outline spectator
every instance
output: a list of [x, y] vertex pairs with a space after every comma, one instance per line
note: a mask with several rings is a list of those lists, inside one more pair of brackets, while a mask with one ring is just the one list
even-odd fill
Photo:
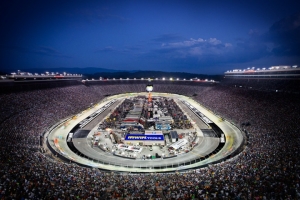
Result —
[[[202, 95], [193, 96], [197, 101], [217, 114], [239, 125], [249, 121], [251, 126], [242, 126], [249, 132], [249, 145], [242, 153], [224, 162], [200, 169], [192, 170], [181, 173], [122, 174], [103, 172], [97, 169], [85, 168], [72, 164], [58, 161], [45, 154], [37, 152], [39, 137], [45, 130], [59, 120], [76, 114], [89, 107], [91, 103], [99, 102], [106, 95], [114, 92], [131, 91], [142, 92], [143, 84], [107, 85], [95, 85], [88, 87], [81, 85], [0, 95], [0, 138], [0, 199], [152, 199], [164, 198], [169, 199], [235, 199], [300, 199], [299, 176], [300, 172], [298, 155], [299, 151], [300, 113], [299, 94], [256, 91], [219, 85], [215, 86], [179, 85], [158, 84], [154, 87], [157, 92], [174, 91], [187, 95], [198, 93]], [[178, 108], [171, 101], [166, 103], [171, 113], [178, 113]], [[130, 107], [130, 103], [125, 105]]]

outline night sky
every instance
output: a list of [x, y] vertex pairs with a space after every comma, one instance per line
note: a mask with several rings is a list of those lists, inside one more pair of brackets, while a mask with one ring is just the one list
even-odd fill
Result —
[[1, 0], [0, 5], [0, 71], [9, 70], [35, 68], [43, 68], [48, 69], [62, 67], [97, 67], [118, 70], [152, 70], [209, 74], [220, 74], [227, 70], [238, 68], [243, 69], [249, 67], [269, 67], [273, 65], [300, 65], [300, 1], [251, 0], [191, 1], [157, 0], [145, 1], [140, 0], [132, 1], [121, 0], [117, 1], [69, 1], [23, 0], [19, 1], [9, 0]]

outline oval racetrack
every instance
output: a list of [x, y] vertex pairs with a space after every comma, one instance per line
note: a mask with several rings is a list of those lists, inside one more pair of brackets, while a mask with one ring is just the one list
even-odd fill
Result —
[[[153, 93], [153, 95], [173, 98], [179, 102], [178, 100], [183, 100], [189, 102], [194, 107], [200, 111], [220, 128], [226, 136], [226, 142], [224, 146], [220, 151], [213, 153], [219, 144], [219, 138], [201, 136], [198, 145], [191, 151], [173, 158], [165, 159], [143, 160], [133, 160], [115, 156], [113, 154], [91, 148], [90, 144], [87, 140], [87, 138], [78, 138], [73, 140], [73, 143], [77, 150], [90, 158], [86, 158], [73, 152], [68, 146], [66, 140], [68, 134], [72, 129], [76, 125], [84, 118], [92, 113], [107, 102], [113, 99], [121, 100], [128, 96], [127, 94], [122, 94], [109, 97], [99, 103], [91, 109], [82, 112], [82, 114], [76, 119], [69, 120], [66, 127], [63, 126], [64, 122], [56, 124], [55, 127], [48, 132], [48, 141], [51, 148], [64, 157], [77, 163], [82, 165], [99, 168], [105, 170], [131, 172], [164, 172], [197, 168], [220, 161], [227, 157], [238, 149], [243, 143], [243, 137], [241, 131], [235, 126], [225, 120], [220, 120], [220, 117], [216, 116], [188, 97], [175, 94], [157, 93]], [[195, 115], [182, 105], [180, 106], [194, 119], [196, 124], [200, 123]], [[136, 93], [130, 95], [146, 95], [146, 93]], [[109, 113], [107, 111], [101, 114], [103, 118]], [[206, 159], [198, 159], [205, 157], [206, 155]], [[114, 109], [113, 104], [111, 109]], [[196, 160], [199, 162], [192, 162]]]

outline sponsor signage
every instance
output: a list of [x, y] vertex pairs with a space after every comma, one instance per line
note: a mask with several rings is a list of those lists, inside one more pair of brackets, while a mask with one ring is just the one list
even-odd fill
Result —
[[162, 141], [164, 140], [164, 136], [162, 135], [154, 135], [138, 134], [127, 134], [125, 138], [125, 140], [151, 140]]
[[163, 135], [162, 131], [145, 131], [145, 135]]

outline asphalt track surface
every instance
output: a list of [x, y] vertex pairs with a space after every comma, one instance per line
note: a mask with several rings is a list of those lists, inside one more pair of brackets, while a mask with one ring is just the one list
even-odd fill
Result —
[[111, 113], [111, 111], [115, 110], [116, 107], [117, 109], [117, 107], [121, 102], [122, 101], [118, 100], [115, 102], [108, 108], [99, 115], [84, 127], [81, 129], [86, 130], [91, 130], [96, 126], [98, 125], [100, 121], [101, 121]]
[[[138, 172], [165, 172], [178, 170], [178, 164], [183, 163], [187, 163], [200, 157], [207, 155], [215, 150], [219, 143], [219, 138], [198, 136], [200, 137], [199, 143], [193, 150], [188, 153], [180, 155], [176, 157], [167, 159], [142, 160], [138, 159], [134, 160], [115, 156], [113, 154], [105, 152], [99, 149], [92, 148], [86, 138], [80, 139], [74, 139], [73, 144], [81, 153], [87, 155], [91, 158], [99, 161], [100, 162], [95, 162], [89, 159], [81, 157], [69, 149], [66, 142], [67, 135], [76, 124], [102, 106], [108, 101], [114, 99], [118, 100], [85, 127], [82, 129], [91, 130], [98, 124], [100, 120], [104, 118], [120, 104], [125, 97], [129, 95], [123, 94], [109, 97], [99, 103], [93, 108], [85, 111], [75, 119], [69, 121], [69, 123], [66, 127], [61, 125], [51, 131], [48, 136], [49, 143], [57, 152], [65, 157], [83, 165], [109, 170], [117, 171]], [[226, 136], [226, 142], [222, 150], [210, 157], [202, 161], [192, 164], [187, 164], [183, 166], [180, 166], [180, 169], [188, 169], [203, 166], [219, 160], [229, 155], [242, 144], [243, 137], [239, 129], [226, 121], [221, 121], [219, 116], [214, 116], [212, 112], [205, 109], [195, 102], [187, 97], [180, 95], [164, 94], [155, 94], [158, 96], [165, 96], [177, 99], [182, 99], [190, 103], [220, 127]], [[179, 101], [177, 101], [178, 105], [184, 110], [197, 125], [199, 130], [207, 127], [201, 119], [197, 118], [193, 112], [189, 110], [186, 106]], [[54, 139], [58, 137], [58, 147], [54, 145]], [[154, 169], [154, 167], [162, 167], [159, 169]], [[174, 167], [169, 167], [174, 164]], [[167, 168], [164, 166], [170, 166]]]
[[77, 139], [73, 141], [74, 146], [84, 155], [89, 155], [90, 158], [94, 159], [111, 164], [124, 166], [141, 167], [159, 167], [163, 166], [172, 165], [172, 164], [176, 165], [180, 163], [189, 162], [196, 159], [194, 157], [202, 157], [203, 155], [207, 155], [217, 148], [220, 139], [216, 138], [205, 137], [201, 142], [201, 144], [197, 145], [191, 152], [184, 154], [179, 155], [179, 156], [167, 159], [140, 160], [134, 160], [126, 158], [115, 156], [111, 153], [107, 153], [101, 150], [98, 151], [91, 147], [85, 138], [81, 139]]

